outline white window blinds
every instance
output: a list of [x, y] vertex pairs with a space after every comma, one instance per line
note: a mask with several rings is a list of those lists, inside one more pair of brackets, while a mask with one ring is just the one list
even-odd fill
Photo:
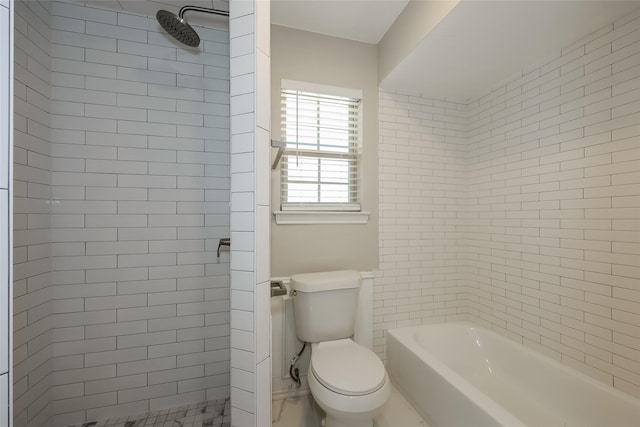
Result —
[[281, 93], [281, 117], [282, 135], [286, 145], [281, 164], [281, 210], [360, 211], [360, 124], [361, 120], [360, 99], [297, 90], [283, 89]]

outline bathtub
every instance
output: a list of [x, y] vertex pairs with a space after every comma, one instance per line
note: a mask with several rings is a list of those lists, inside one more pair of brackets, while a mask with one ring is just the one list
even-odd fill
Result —
[[640, 401], [542, 355], [486, 329], [465, 323], [451, 323], [403, 328], [387, 331], [387, 369], [393, 383], [413, 405], [430, 427], [615, 427], [640, 427]]

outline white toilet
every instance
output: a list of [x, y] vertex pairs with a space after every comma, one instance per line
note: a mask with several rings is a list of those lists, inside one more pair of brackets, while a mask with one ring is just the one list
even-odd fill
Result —
[[390, 384], [382, 361], [370, 350], [354, 342], [351, 338], [354, 332], [361, 278], [358, 271], [334, 271], [327, 272], [292, 275], [290, 283], [293, 298], [296, 333], [300, 340], [311, 343], [311, 359], [308, 375], [309, 387], [316, 402], [326, 413], [326, 427], [373, 427], [373, 419], [380, 411], [390, 396]]

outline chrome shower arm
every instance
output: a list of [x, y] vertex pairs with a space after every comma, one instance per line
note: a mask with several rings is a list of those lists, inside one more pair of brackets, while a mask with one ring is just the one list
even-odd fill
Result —
[[179, 11], [178, 15], [180, 18], [184, 18], [184, 14], [189, 11], [194, 11], [213, 14], [225, 16], [229, 17], [229, 12], [227, 11], [216, 9], [197, 6], [186, 5], [182, 7]]

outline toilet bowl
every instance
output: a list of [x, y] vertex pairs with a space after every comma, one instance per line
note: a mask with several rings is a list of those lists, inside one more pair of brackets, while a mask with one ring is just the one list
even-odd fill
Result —
[[298, 274], [291, 277], [291, 285], [295, 319], [296, 333], [300, 340], [311, 343], [311, 360], [307, 377], [312, 396], [319, 406], [326, 412], [325, 427], [372, 427], [374, 418], [382, 409], [391, 394], [389, 380], [382, 362], [374, 352], [352, 340], [354, 330], [360, 283], [360, 273], [356, 271], [334, 271], [320, 273]]
[[390, 389], [389, 380], [381, 360], [371, 351], [349, 339], [339, 340], [312, 344], [311, 361], [308, 376], [309, 387], [315, 400], [326, 413], [325, 427], [373, 427], [373, 418], [380, 412], [390, 395]]

